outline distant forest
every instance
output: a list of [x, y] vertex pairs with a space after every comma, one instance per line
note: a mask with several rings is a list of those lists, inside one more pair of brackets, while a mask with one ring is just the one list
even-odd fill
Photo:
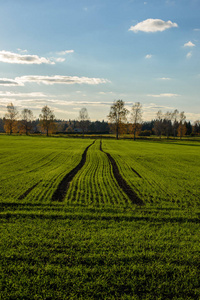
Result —
[[[25, 134], [40, 134], [40, 133], [48, 135], [53, 133], [54, 134], [103, 134], [116, 133], [116, 126], [118, 131], [116, 136], [118, 139], [118, 134], [133, 134], [137, 136], [148, 136], [155, 135], [160, 137], [162, 136], [171, 137], [196, 136], [200, 135], [200, 124], [199, 120], [191, 124], [191, 122], [186, 120], [184, 112], [179, 113], [176, 109], [174, 112], [168, 112], [164, 114], [160, 111], [158, 111], [154, 120], [143, 122], [141, 117], [142, 115], [141, 105], [138, 101], [133, 105], [131, 113], [132, 117], [132, 122], [128, 122], [125, 117], [128, 112], [124, 107], [124, 103], [121, 99], [113, 103], [109, 116], [108, 115], [109, 122], [105, 121], [90, 121], [90, 119], [86, 108], [82, 108], [79, 113], [77, 120], [65, 120], [57, 119], [51, 109], [47, 106], [43, 107], [38, 119], [34, 119], [32, 111], [28, 109], [24, 109], [20, 114], [11, 102], [7, 107], [7, 112], [3, 118], [0, 118], [0, 132], [10, 134], [14, 133]], [[120, 113], [124, 115], [120, 120]]]

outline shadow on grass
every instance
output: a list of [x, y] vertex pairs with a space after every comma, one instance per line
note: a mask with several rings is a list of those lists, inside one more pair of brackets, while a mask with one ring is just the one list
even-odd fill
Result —
[[9, 220], [22, 218], [29, 219], [52, 220], [69, 220], [100, 221], [104, 221], [104, 220], [108, 221], [123, 222], [123, 221], [130, 222], [146, 222], [155, 224], [174, 223], [193, 223], [200, 224], [200, 217], [188, 218], [190, 217], [170, 217], [172, 216], [167, 217], [153, 216], [154, 217], [148, 216], [138, 216], [116, 215], [108, 215], [100, 214], [96, 213], [96, 215], [92, 214], [83, 213], [66, 213], [60, 214], [37, 212], [27, 213], [23, 211], [19, 212], [5, 212], [0, 214], [0, 219], [5, 220]]

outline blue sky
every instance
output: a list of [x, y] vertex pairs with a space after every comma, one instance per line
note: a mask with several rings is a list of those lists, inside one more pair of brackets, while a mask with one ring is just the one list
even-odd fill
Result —
[[194, 121], [200, 119], [200, 0], [153, 0], [149, 1], [133, 0], [37, 0], [0, 0], [0, 117], [4, 116], [7, 104], [12, 102], [20, 111], [24, 108], [30, 108], [37, 118], [42, 107], [47, 104], [54, 112], [57, 118], [66, 119], [77, 119], [81, 108], [86, 107], [90, 116], [91, 120], [106, 120], [111, 106], [114, 100], [120, 99], [124, 100], [129, 111], [134, 103], [139, 101], [143, 106], [143, 120], [150, 120], [155, 118], [156, 113], [160, 108], [163, 112], [177, 110], [184, 111], [188, 120]]

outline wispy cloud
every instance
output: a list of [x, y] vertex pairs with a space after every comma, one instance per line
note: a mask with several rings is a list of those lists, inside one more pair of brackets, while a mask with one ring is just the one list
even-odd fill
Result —
[[55, 62], [53, 62], [48, 59], [44, 57], [40, 57], [36, 55], [22, 55], [20, 54], [7, 51], [3, 51], [5, 50], [1, 51], [0, 52], [0, 62], [16, 64], [51, 64], [55, 64]]
[[129, 29], [129, 31], [138, 32], [138, 31], [147, 32], [156, 32], [161, 31], [161, 32], [167, 29], [174, 27], [178, 27], [179, 26], [175, 23], [170, 22], [172, 21], [164, 21], [160, 19], [148, 19], [141, 22], [140, 22], [134, 26], [131, 26]]
[[167, 93], [163, 93], [159, 94], [149, 94], [146, 96], [158, 98], [167, 97], [169, 98], [174, 97], [181, 96], [179, 94]]
[[47, 97], [47, 95], [43, 93], [39, 92], [25, 93], [16, 93], [5, 91], [7, 92], [0, 91], [0, 97], [13, 97], [28, 98], [37, 98], [42, 97], [40, 98], [45, 97], [43, 98]]
[[192, 52], [190, 52], [192, 51], [188, 52], [186, 56], [188, 59], [192, 57]]
[[15, 80], [20, 83], [23, 84], [27, 82], [31, 82], [39, 84], [42, 83], [47, 85], [60, 84], [84, 84], [97, 85], [103, 83], [107, 83], [109, 82], [107, 79], [97, 78], [80, 77], [74, 76], [66, 76], [57, 75], [53, 76], [28, 76], [16, 77]]
[[64, 62], [65, 60], [65, 58], [52, 58], [57, 62]]
[[27, 53], [29, 51], [25, 49], [24, 50], [19, 48], [18, 48], [17, 50], [21, 53]]
[[66, 84], [70, 85], [75, 84], [83, 84], [96, 85], [104, 83], [110, 83], [110, 81], [106, 79], [100, 78], [76, 77], [78, 76], [63, 76], [59, 75], [51, 76], [40, 76], [35, 75], [31, 76], [26, 76], [16, 77], [15, 79], [1, 78], [0, 79], [0, 85], [7, 86], [24, 86], [24, 84], [28, 82], [33, 83], [49, 85], [60, 84]]
[[57, 52], [58, 55], [65, 55], [70, 53], [74, 53], [74, 50], [65, 50], [63, 51]]
[[109, 95], [114, 93], [112, 92], [99, 92], [99, 94], [104, 95]]
[[164, 80], [165, 81], [166, 80], [167, 81], [172, 79], [168, 77], [163, 77], [161, 78], [157, 78], [160, 80]]
[[17, 81], [13, 79], [1, 78], [0, 79], [0, 85], [5, 86], [15, 86], [24, 85], [22, 84], [21, 84]]
[[162, 109], [167, 110], [175, 108], [173, 107], [164, 105], [160, 105], [153, 103], [148, 103], [150, 104], [145, 104], [143, 105], [145, 109], [153, 110]]
[[148, 54], [144, 57], [147, 59], [148, 59], [152, 58], [152, 55], [150, 54]]
[[194, 47], [196, 45], [190, 41], [186, 43], [185, 42], [184, 47]]

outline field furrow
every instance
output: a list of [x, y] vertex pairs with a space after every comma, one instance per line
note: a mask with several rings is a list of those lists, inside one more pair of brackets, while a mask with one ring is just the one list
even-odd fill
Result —
[[[58, 141], [57, 139], [51, 139], [49, 140], [41, 138], [37, 139], [29, 137], [21, 137], [21, 139], [5, 136], [1, 149], [4, 154], [4, 158], [1, 162], [0, 195], [1, 198], [13, 199], [34, 201], [43, 201], [50, 200], [59, 183], [67, 173], [68, 173], [80, 162], [83, 150], [92, 142], [88, 140], [80, 141], [75, 141], [71, 139], [62, 139]], [[7, 152], [7, 160], [5, 156], [5, 152]]]
[[[198, 182], [200, 181], [199, 164], [199, 155], [196, 148], [186, 144], [161, 143], [124, 141], [116, 141], [104, 140], [103, 145], [106, 152], [110, 153], [116, 162], [121, 174], [132, 188], [144, 202], [149, 203], [155, 202], [158, 203], [163, 201], [186, 205], [196, 205], [199, 200], [200, 188]], [[184, 151], [181, 151], [182, 147], [184, 147]]]
[[79, 203], [101, 205], [106, 204], [119, 205], [124, 205], [129, 201], [119, 186], [113, 174], [112, 170], [111, 165], [105, 153], [100, 151], [100, 142], [99, 140], [93, 145], [92, 145], [88, 151], [85, 165], [78, 173], [75, 177], [71, 184], [66, 196], [66, 201], [70, 203]]

